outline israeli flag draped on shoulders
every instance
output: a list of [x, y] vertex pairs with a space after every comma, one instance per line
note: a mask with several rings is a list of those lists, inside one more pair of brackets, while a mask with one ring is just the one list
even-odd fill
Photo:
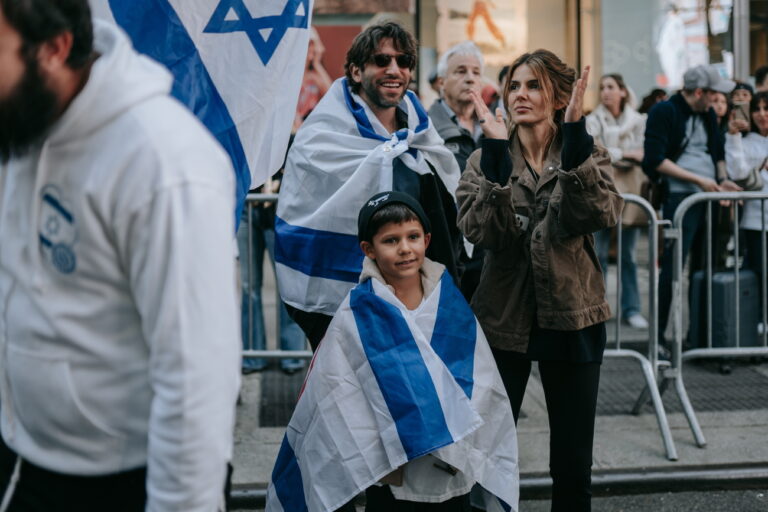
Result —
[[237, 213], [241, 211], [248, 190], [262, 184], [283, 165], [300, 90], [309, 38], [313, 0], [89, 0], [94, 16], [115, 23], [128, 33], [136, 50], [165, 65], [174, 75], [173, 95], [190, 109], [213, 134], [230, 155], [237, 178]]
[[393, 185], [393, 162], [397, 158], [419, 175], [431, 173], [430, 165], [454, 199], [460, 175], [460, 171], [453, 155], [445, 146], [415, 94], [408, 91], [399, 107], [407, 114], [408, 126], [390, 135], [364, 101], [349, 89], [346, 77], [336, 81], [300, 128], [288, 155], [277, 208], [275, 257], [278, 282], [283, 301], [301, 310], [333, 315], [340, 303], [356, 283], [361, 272], [363, 257], [357, 237], [357, 215], [366, 200], [378, 192], [397, 189]]
[[301, 395], [287, 430], [273, 472], [267, 496], [267, 511], [333, 511], [405, 464], [402, 485], [389, 486], [397, 499], [439, 502], [468, 492], [477, 481], [507, 510], [516, 510], [519, 496], [516, 431], [511, 408], [489, 347], [476, 318], [442, 265], [427, 260], [425, 264], [437, 269], [434, 287], [420, 307], [410, 312], [378, 278], [367, 278], [354, 288], [343, 301], [315, 355]]

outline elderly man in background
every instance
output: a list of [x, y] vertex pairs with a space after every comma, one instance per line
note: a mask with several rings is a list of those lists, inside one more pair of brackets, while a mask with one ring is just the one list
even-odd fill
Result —
[[[428, 113], [436, 129], [445, 142], [446, 146], [453, 154], [462, 172], [470, 154], [480, 147], [480, 141], [482, 137], [482, 130], [475, 114], [471, 91], [480, 94], [483, 87], [483, 73], [484, 63], [482, 54], [476, 44], [470, 41], [465, 41], [453, 46], [442, 55], [437, 65], [437, 74], [442, 93], [441, 98], [434, 102]], [[466, 299], [470, 300], [478, 284], [483, 261], [482, 250], [475, 248], [471, 257], [463, 252], [461, 259], [464, 269], [461, 279], [461, 290]]]

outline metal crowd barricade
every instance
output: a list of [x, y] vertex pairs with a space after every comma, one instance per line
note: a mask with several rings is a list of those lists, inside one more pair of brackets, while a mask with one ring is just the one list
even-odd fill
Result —
[[[248, 237], [245, 264], [248, 270], [248, 288], [243, 290], [243, 302], [242, 307], [247, 307], [248, 324], [245, 344], [247, 348], [242, 351], [242, 358], [285, 359], [312, 359], [312, 350], [295, 351], [275, 350], [257, 350], [253, 349], [254, 344], [253, 333], [254, 320], [252, 302], [252, 293], [260, 293], [260, 290], [254, 290], [255, 281], [254, 277], [253, 258], [254, 245], [253, 234], [253, 208], [264, 203], [276, 203], [278, 199], [278, 194], [259, 194], [249, 193], [246, 198], [245, 209], [247, 215], [245, 221], [248, 228]], [[275, 315], [276, 339], [279, 347], [280, 333], [280, 319], [281, 299], [278, 286], [276, 289], [276, 299]], [[241, 265], [243, 264], [243, 255], [240, 255]]]
[[623, 230], [621, 222], [617, 225], [617, 279], [615, 341], [605, 349], [604, 357], [632, 358], [640, 363], [646, 385], [632, 409], [632, 414], [639, 414], [641, 408], [650, 397], [656, 416], [668, 460], [677, 460], [678, 457], [661, 397], [658, 380], [661, 371], [669, 366], [669, 362], [658, 360], [658, 269], [657, 265], [658, 253], [658, 232], [661, 224], [652, 206], [642, 197], [632, 194], [621, 194], [626, 204], [637, 204], [645, 213], [647, 218], [649, 287], [648, 300], [649, 322], [649, 333], [647, 351], [645, 355], [637, 350], [622, 348], [621, 329], [621, 283], [622, 271], [621, 267]]
[[[767, 320], [766, 256], [766, 235], [761, 236], [762, 260], [761, 284], [762, 304], [760, 317], [763, 325], [762, 344], [754, 347], [741, 346], [739, 273], [741, 270], [739, 262], [739, 208], [734, 208], [735, 213], [732, 220], [735, 246], [734, 269], [735, 347], [713, 347], [712, 330], [712, 203], [720, 200], [736, 201], [759, 200], [761, 204], [761, 232], [766, 233], [766, 203], [768, 192], [704, 192], [691, 195], [682, 201], [675, 212], [673, 227], [665, 236], [677, 240], [674, 247], [673, 290], [674, 346], [672, 352], [671, 367], [664, 372], [663, 390], [667, 380], [674, 380], [674, 384], [697, 445], [701, 447], [706, 446], [706, 441], [686, 392], [682, 374], [682, 362], [688, 359], [714, 357], [745, 357], [763, 355], [768, 355], [768, 342], [766, 330]], [[707, 324], [707, 346], [703, 348], [694, 348], [683, 351], [683, 342], [685, 334], [683, 327], [683, 276], [684, 266], [682, 242], [684, 216], [694, 205], [706, 202], [706, 268], [705, 273]]]

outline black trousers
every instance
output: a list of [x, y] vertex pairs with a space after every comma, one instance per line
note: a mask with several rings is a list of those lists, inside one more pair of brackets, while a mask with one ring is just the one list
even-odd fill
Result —
[[[77, 476], [58, 473], [41, 468], [26, 461], [21, 461], [8, 512], [105, 512], [144, 512], [146, 504], [146, 467], [120, 473], [102, 476]], [[18, 456], [0, 440], [0, 496], [5, 494], [12, 479]]]
[[[365, 490], [366, 500], [365, 512], [472, 512], [469, 493], [455, 497], [440, 503], [428, 503], [399, 500], [395, 498], [391, 491], [389, 486], [378, 486], [374, 485]], [[355, 512], [356, 509], [353, 502], [349, 502], [335, 512]]]
[[[587, 512], [591, 510], [591, 475], [593, 440], [600, 369], [600, 362], [576, 363], [564, 361], [539, 361], [538, 365], [546, 400], [550, 429], [550, 474], [553, 481], [551, 512]], [[522, 354], [493, 349], [493, 353], [517, 422], [531, 368], [531, 360]]]
[[762, 307], [763, 309], [762, 299], [763, 295], [762, 286], [763, 262], [767, 258], [762, 249], [762, 238], [768, 236], [765, 232], [754, 230], [750, 230], [744, 229], [743, 231], [746, 248], [745, 253], [745, 267], [752, 270], [758, 276], [758, 302], [760, 306], [759, 320], [762, 321]]
[[333, 317], [324, 314], [307, 312], [300, 310], [289, 305], [285, 304], [286, 309], [289, 315], [303, 331], [307, 337], [313, 352], [316, 350], [320, 342], [324, 336]]

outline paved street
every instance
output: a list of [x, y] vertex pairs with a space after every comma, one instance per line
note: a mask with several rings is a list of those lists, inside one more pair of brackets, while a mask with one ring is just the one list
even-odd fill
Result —
[[[599, 497], [592, 499], [592, 512], [765, 512], [768, 508], [768, 484], [764, 490], [695, 492], [689, 492]], [[521, 502], [519, 512], [549, 512], [551, 503], [547, 500]]]
[[[592, 512], [765, 512], [768, 508], [768, 484], [764, 490], [743, 490], [700, 492], [688, 492], [598, 497], [593, 499], [592, 506]], [[532, 500], [521, 502], [519, 512], [550, 512], [550, 500]], [[364, 507], [359, 507], [357, 511], [362, 512]], [[245, 512], [245, 510], [237, 510], [233, 512]]]

